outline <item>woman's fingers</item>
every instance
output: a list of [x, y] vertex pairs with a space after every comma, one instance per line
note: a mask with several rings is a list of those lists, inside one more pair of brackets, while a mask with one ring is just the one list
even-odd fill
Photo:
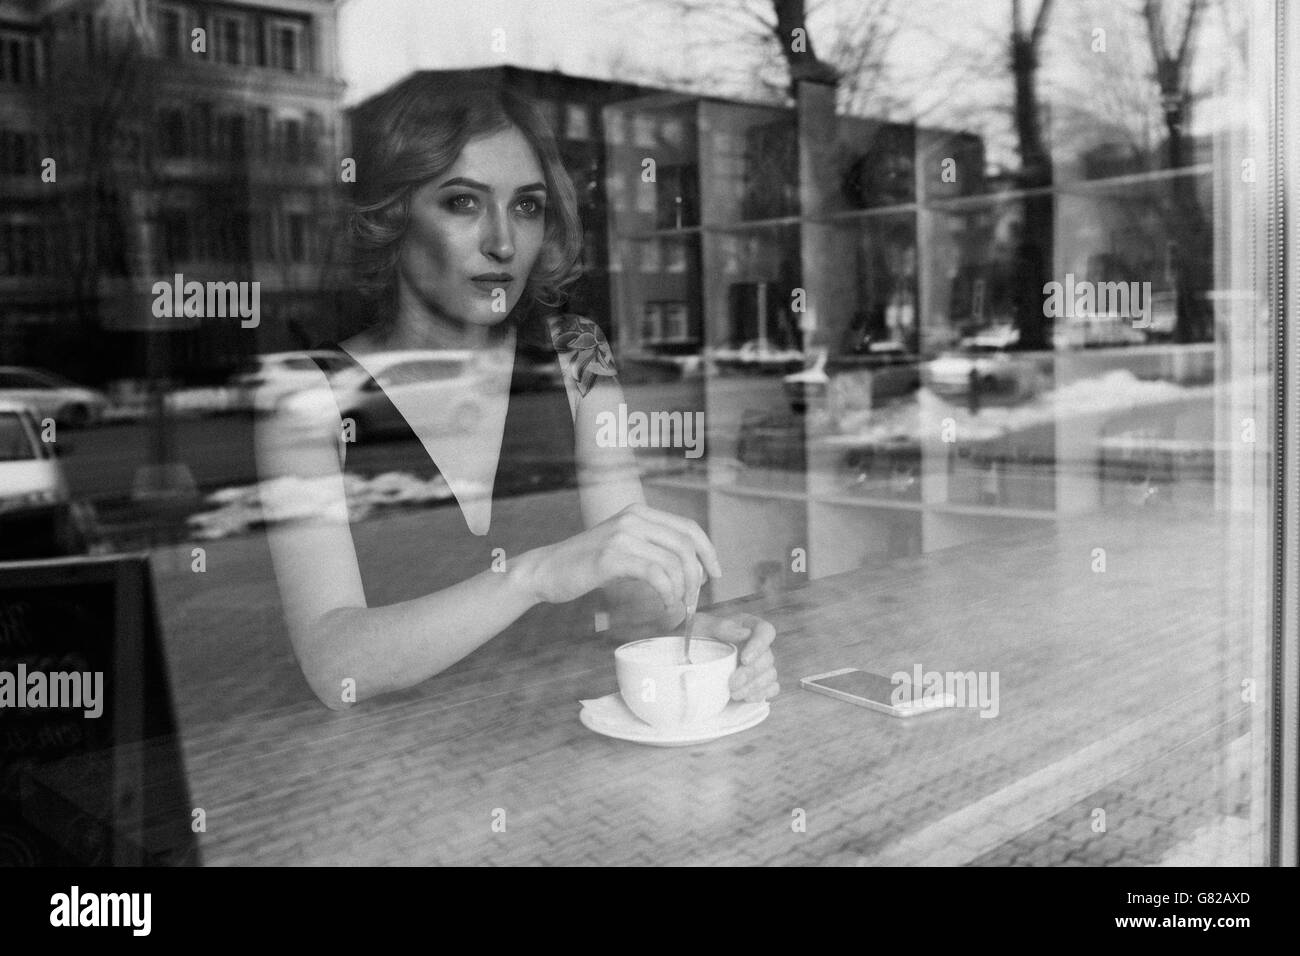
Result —
[[775, 696], [779, 691], [779, 684], [775, 676], [759, 682], [752, 682], [733, 689], [732, 696], [733, 700], [748, 701], [761, 701]]
[[677, 554], [629, 533], [614, 540], [604, 568], [605, 573], [609, 578], [629, 577], [643, 580], [654, 588], [667, 608], [675, 605], [680, 599], [685, 587], [685, 581]]
[[716, 578], [722, 576], [722, 570], [715, 548], [701, 527], [695, 521], [642, 505], [629, 506], [631, 513], [663, 525], [687, 536], [692, 540], [695, 550], [710, 575]]
[[740, 660], [741, 665], [749, 665], [768, 650], [774, 641], [776, 634], [774, 626], [765, 620], [752, 615], [739, 615], [739, 623], [750, 628], [750, 636], [741, 649]]
[[730, 683], [733, 696], [740, 697], [746, 696], [756, 688], [763, 687], [777, 679], [775, 667], [770, 665], [766, 668], [761, 670], [749, 669], [736, 670]]
[[748, 632], [749, 636], [740, 649], [739, 665], [733, 675], [731, 685], [734, 698], [742, 700], [762, 700], [774, 695], [777, 679], [774, 654], [771, 649], [776, 634], [774, 625], [754, 615], [742, 614], [728, 620]]
[[744, 666], [741, 670], [747, 672], [746, 680], [751, 681], [764, 674], [769, 671], [775, 674], [775, 661], [772, 653], [769, 649], [752, 662]]
[[684, 575], [684, 591], [680, 596], [683, 603], [688, 608], [697, 603], [699, 592], [704, 582], [704, 569], [697, 556], [693, 541], [690, 536], [639, 515], [631, 517], [627, 527], [634, 533], [642, 535], [647, 540], [676, 554]]
[[750, 632], [748, 628], [744, 627], [733, 618], [725, 618], [703, 611], [699, 611], [695, 620], [696, 634], [703, 637], [710, 637], [740, 646], [747, 639]]

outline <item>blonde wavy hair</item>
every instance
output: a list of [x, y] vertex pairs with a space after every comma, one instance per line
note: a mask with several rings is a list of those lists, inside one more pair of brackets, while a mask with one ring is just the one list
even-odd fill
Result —
[[418, 188], [446, 173], [471, 138], [517, 126], [532, 147], [543, 170], [548, 196], [542, 247], [515, 313], [521, 315], [562, 306], [568, 300], [567, 289], [582, 276], [582, 230], [573, 183], [561, 160], [553, 132], [535, 105], [526, 97], [480, 77], [420, 74], [399, 88], [384, 94], [359, 112], [353, 131], [356, 174], [349, 221], [354, 270], [359, 291], [365, 296], [390, 303], [395, 293], [397, 261], [409, 221], [409, 201]]

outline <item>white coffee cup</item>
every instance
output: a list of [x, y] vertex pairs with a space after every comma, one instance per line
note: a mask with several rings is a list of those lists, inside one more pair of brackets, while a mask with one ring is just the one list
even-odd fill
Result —
[[717, 717], [726, 707], [731, 697], [730, 679], [737, 666], [738, 651], [735, 645], [710, 638], [692, 638], [690, 646], [690, 663], [684, 663], [684, 639], [679, 636], [664, 636], [635, 641], [618, 647], [615, 652], [616, 673], [621, 696], [631, 711], [642, 720], [659, 729], [696, 725]]

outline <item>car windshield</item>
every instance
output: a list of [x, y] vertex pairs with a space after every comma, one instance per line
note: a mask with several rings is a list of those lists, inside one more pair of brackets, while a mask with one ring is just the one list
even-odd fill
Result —
[[318, 369], [318, 366], [312, 357], [303, 355], [305, 356], [296, 356], [283, 359], [278, 363], [278, 367], [271, 367], [267, 371], [305, 371]]
[[15, 413], [0, 413], [0, 461], [9, 461], [32, 460], [39, 457], [31, 438], [19, 415]]
[[402, 362], [394, 365], [379, 373], [379, 381], [385, 387], [400, 385], [417, 385], [453, 379], [461, 374], [464, 363], [455, 360], [443, 359], [431, 359]]

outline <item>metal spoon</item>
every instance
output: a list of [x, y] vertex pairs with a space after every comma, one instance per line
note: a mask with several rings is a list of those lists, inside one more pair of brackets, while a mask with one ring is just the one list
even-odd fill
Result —
[[696, 605], [692, 603], [687, 609], [687, 613], [684, 625], [684, 657], [687, 664], [691, 663], [689, 653], [694, 624]]

